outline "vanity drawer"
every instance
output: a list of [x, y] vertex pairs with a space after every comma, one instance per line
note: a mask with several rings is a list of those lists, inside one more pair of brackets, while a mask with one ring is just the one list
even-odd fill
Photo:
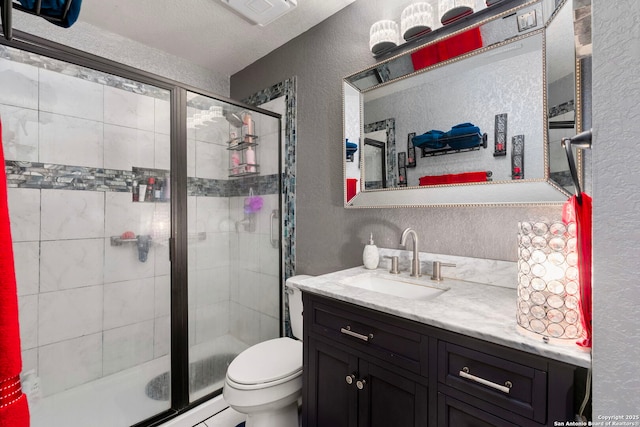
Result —
[[540, 423], [546, 422], [547, 402], [547, 372], [528, 365], [513, 362], [514, 358], [509, 354], [509, 360], [498, 357], [500, 353], [495, 351], [493, 355], [447, 342], [440, 341], [438, 345], [438, 382], [445, 385], [444, 389], [448, 388], [461, 391], [476, 398]]
[[[309, 328], [312, 333], [331, 338], [332, 340], [349, 346], [349, 347], [389, 362], [398, 367], [426, 376], [428, 338], [402, 327], [398, 320], [392, 319], [389, 323], [372, 318], [365, 310], [346, 304], [326, 304], [314, 297], [309, 304], [305, 298], [305, 328]], [[381, 313], [376, 313], [379, 318]]]

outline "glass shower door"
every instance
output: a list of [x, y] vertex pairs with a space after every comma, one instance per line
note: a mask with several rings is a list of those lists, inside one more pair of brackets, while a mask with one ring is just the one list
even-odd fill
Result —
[[262, 341], [280, 336], [281, 300], [280, 268], [279, 181], [280, 119], [271, 115], [251, 110], [195, 93], [187, 93], [187, 119], [188, 233], [188, 277], [190, 402], [222, 389], [227, 367], [234, 357], [247, 347]]
[[9, 205], [16, 263], [23, 362], [23, 388], [28, 397], [33, 427], [102, 427], [134, 424], [170, 408], [170, 302], [171, 268], [168, 246], [170, 223], [169, 183], [170, 163], [170, 92], [162, 88], [0, 45], [0, 113], [3, 123], [3, 141], [9, 185]]

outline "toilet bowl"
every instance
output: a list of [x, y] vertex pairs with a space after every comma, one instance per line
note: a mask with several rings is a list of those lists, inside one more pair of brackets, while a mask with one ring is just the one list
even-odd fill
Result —
[[[302, 393], [302, 368], [303, 346], [301, 340], [283, 337], [259, 343], [245, 350], [234, 359], [227, 369], [223, 391], [224, 400], [235, 410], [247, 415], [246, 427], [298, 427], [298, 402]], [[287, 282], [286, 288], [289, 299], [289, 310], [292, 330], [294, 337], [302, 338], [302, 301], [301, 292], [290, 284], [291, 277]], [[294, 276], [299, 280], [309, 276]]]

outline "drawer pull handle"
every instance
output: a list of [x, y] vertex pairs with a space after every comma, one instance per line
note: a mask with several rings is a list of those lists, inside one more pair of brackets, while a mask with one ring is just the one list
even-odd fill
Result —
[[470, 380], [487, 386], [503, 392], [509, 394], [512, 384], [510, 381], [506, 381], [504, 386], [487, 380], [469, 373], [470, 371], [468, 367], [464, 367], [460, 372], [459, 370], [459, 376]]
[[340, 329], [341, 333], [360, 339], [366, 342], [373, 338], [373, 334], [364, 335], [359, 333], [355, 332], [352, 331], [350, 326], [349, 325]]

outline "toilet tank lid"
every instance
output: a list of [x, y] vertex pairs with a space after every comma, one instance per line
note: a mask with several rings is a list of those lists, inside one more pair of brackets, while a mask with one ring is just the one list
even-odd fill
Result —
[[290, 376], [302, 370], [303, 347], [302, 342], [285, 337], [262, 342], [251, 347], [239, 354], [228, 367], [227, 375], [233, 382], [250, 385], [271, 382]]

